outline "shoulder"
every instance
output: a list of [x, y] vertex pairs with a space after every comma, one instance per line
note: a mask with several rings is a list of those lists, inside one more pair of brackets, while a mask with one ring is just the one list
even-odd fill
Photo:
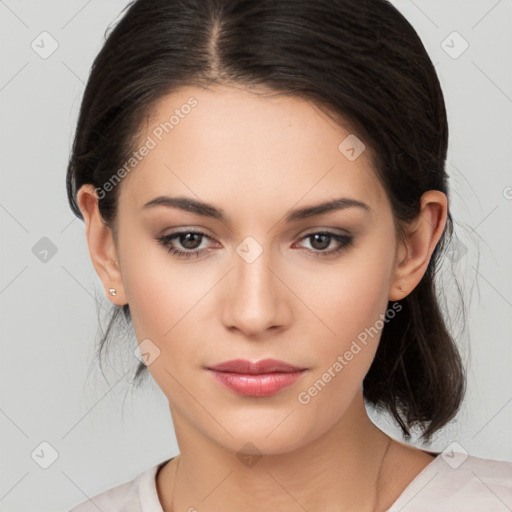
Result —
[[130, 481], [104, 491], [72, 508], [69, 512], [98, 512], [98, 510], [102, 510], [110, 512], [163, 512], [158, 497], [155, 480], [155, 476], [159, 467], [168, 461], [164, 461], [140, 473], [137, 477]]
[[491, 510], [510, 510], [512, 506], [512, 462], [500, 461], [482, 458], [452, 451], [439, 454], [409, 485], [398, 499], [388, 511], [418, 512], [429, 511], [434, 509], [438, 512], [461, 510], [468, 512], [479, 512]]

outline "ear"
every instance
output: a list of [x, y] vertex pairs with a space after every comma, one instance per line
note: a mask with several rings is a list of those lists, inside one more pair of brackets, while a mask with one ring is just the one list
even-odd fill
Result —
[[394, 301], [403, 299], [416, 287], [425, 273], [435, 248], [444, 231], [447, 219], [448, 207], [448, 200], [446, 195], [440, 191], [431, 190], [424, 193], [421, 198], [421, 208], [418, 217], [406, 227], [405, 239], [398, 242], [395, 272], [389, 291], [389, 300]]
[[[92, 184], [86, 184], [81, 187], [77, 194], [77, 203], [85, 220], [86, 235], [89, 251], [94, 267], [103, 284], [106, 296], [116, 305], [123, 305], [127, 303], [121, 277], [118, 257], [112, 229], [105, 224], [99, 212], [98, 205], [98, 200]], [[108, 291], [113, 287], [116, 291], [116, 295], [112, 296]]]

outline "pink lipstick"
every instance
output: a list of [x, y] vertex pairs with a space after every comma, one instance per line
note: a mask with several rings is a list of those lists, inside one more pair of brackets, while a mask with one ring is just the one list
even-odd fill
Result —
[[271, 396], [282, 389], [295, 383], [300, 377], [306, 369], [294, 366], [279, 360], [269, 359], [254, 362], [238, 359], [221, 363], [207, 368], [212, 374], [215, 379], [228, 388], [242, 396], [261, 397]]

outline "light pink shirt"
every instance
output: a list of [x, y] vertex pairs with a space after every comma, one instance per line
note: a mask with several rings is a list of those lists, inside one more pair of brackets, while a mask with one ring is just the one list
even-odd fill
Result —
[[[459, 512], [506, 512], [512, 510], [512, 463], [492, 460], [451, 452], [449, 456], [444, 453], [439, 455], [415, 477], [387, 512]], [[70, 512], [96, 512], [100, 510], [106, 512], [164, 512], [157, 493], [155, 476], [159, 467], [168, 461], [164, 461], [142, 472], [133, 480], [107, 490], [73, 508]]]

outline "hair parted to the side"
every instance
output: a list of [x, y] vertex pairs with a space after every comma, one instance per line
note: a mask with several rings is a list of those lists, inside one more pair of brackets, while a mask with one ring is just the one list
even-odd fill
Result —
[[[345, 123], [371, 150], [375, 172], [390, 200], [398, 229], [418, 216], [421, 196], [427, 190], [438, 190], [448, 194], [445, 168], [448, 140], [448, 128], [444, 101], [438, 77], [418, 34], [400, 12], [386, 0], [137, 0], [129, 4], [94, 61], [83, 98], [67, 172], [67, 193], [73, 213], [83, 219], [75, 197], [83, 183], [101, 187], [134, 151], [134, 142], [146, 116], [161, 98], [185, 85], [232, 84], [300, 97], [314, 103]], [[419, 426], [426, 441], [456, 415], [465, 394], [465, 372], [458, 349], [448, 330], [436, 297], [434, 278], [442, 252], [452, 234], [452, 219], [449, 212], [447, 226], [420, 284], [401, 302], [402, 310], [384, 326], [376, 357], [362, 384], [365, 401], [389, 412], [397, 421], [407, 439], [412, 427]], [[99, 200], [99, 210], [106, 224], [115, 231], [119, 184]], [[130, 322], [130, 312], [127, 306], [115, 306], [109, 326], [100, 343], [100, 353], [118, 317]], [[135, 382], [148, 370], [140, 362], [135, 375]]]

